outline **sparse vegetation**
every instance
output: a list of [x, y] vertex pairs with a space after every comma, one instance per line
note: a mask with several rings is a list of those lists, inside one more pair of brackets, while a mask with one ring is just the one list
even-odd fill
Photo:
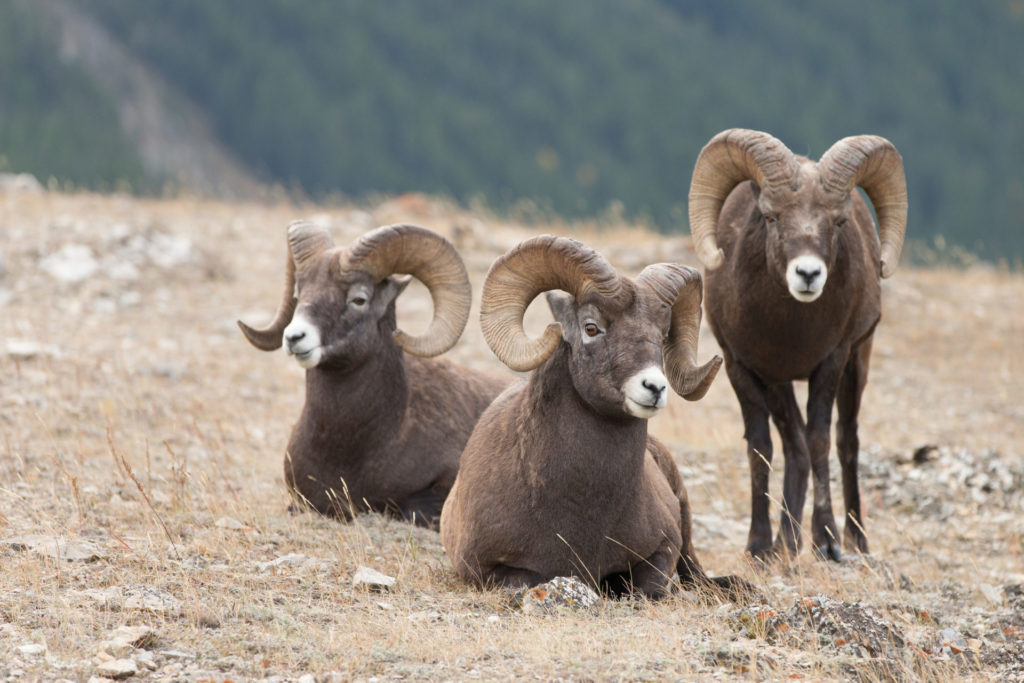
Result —
[[[427, 197], [407, 196], [364, 206], [269, 205], [58, 194], [0, 194], [0, 679], [87, 679], [118, 651], [112, 633], [122, 625], [147, 625], [155, 631], [152, 641], [129, 651], [141, 680], [299, 678], [337, 679], [670, 678], [1009, 680], [1024, 678], [1024, 533], [1024, 408], [1019, 397], [1024, 365], [1024, 275], [981, 266], [963, 270], [905, 268], [883, 287], [884, 316], [876, 334], [872, 376], [861, 415], [861, 480], [874, 555], [837, 564], [817, 562], [806, 552], [789, 564], [758, 573], [742, 560], [749, 512], [747, 465], [736, 402], [722, 377], [696, 405], [675, 398], [650, 427], [678, 458], [694, 510], [694, 542], [705, 568], [747, 576], [764, 594], [768, 605], [703, 604], [684, 592], [662, 602], [604, 601], [595, 615], [528, 616], [509, 608], [502, 593], [473, 590], [457, 580], [436, 533], [370, 514], [347, 525], [312, 514], [290, 514], [281, 472], [281, 454], [302, 401], [303, 375], [286, 356], [256, 358], [234, 325], [237, 318], [257, 319], [279, 294], [283, 228], [301, 216], [329, 227], [340, 244], [380, 224], [413, 221], [452, 237], [463, 252], [476, 293], [493, 258], [536, 231], [577, 235], [628, 275], [657, 260], [696, 263], [686, 239], [658, 237], [630, 226], [552, 223], [527, 230], [484, 214], [470, 215]], [[497, 369], [473, 314], [465, 335], [449, 356], [474, 368]], [[404, 330], [424, 330], [430, 318], [429, 294], [411, 285], [397, 311]], [[396, 578], [394, 590], [380, 594], [352, 589], [352, 576], [361, 564]], [[61, 537], [93, 561], [58, 561], [23, 536]], [[527, 312], [527, 330], [536, 335], [548, 318], [543, 303]], [[700, 338], [702, 358], [717, 351], [711, 334]]]

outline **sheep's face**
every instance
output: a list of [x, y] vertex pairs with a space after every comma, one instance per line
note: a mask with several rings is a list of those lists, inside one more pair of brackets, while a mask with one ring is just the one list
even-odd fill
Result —
[[554, 315], [562, 327], [563, 338], [570, 347], [569, 368], [575, 390], [587, 405], [597, 413], [605, 416], [650, 418], [666, 405], [668, 382], [664, 374], [662, 349], [668, 334], [671, 321], [669, 308], [638, 291], [631, 304], [622, 310], [610, 310], [606, 304], [595, 298], [585, 297], [578, 301], [568, 294], [548, 292], [548, 301]]
[[297, 273], [296, 286], [297, 306], [291, 322], [283, 331], [283, 341], [288, 353], [304, 368], [327, 367], [345, 369], [359, 366], [383, 344], [394, 344], [391, 336], [395, 328], [394, 300], [407, 284], [409, 279], [389, 277], [376, 284], [366, 272], [342, 270], [336, 252], [328, 252]]
[[809, 162], [802, 166], [797, 188], [776, 188], [759, 192], [756, 214], [751, 218], [763, 226], [766, 243], [767, 267], [797, 302], [808, 303], [817, 300], [824, 291], [829, 271], [834, 264], [837, 251], [838, 238], [849, 218], [851, 205], [849, 193], [838, 195], [825, 192], [819, 181], [816, 166]]

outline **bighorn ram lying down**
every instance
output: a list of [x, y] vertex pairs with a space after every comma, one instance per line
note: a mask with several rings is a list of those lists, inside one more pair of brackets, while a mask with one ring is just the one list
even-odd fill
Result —
[[[831, 506], [828, 459], [833, 401], [838, 405], [836, 436], [843, 486], [845, 514], [844, 542], [848, 549], [867, 553], [857, 474], [858, 449], [857, 417], [867, 377], [873, 333], [881, 315], [880, 277], [889, 277], [897, 266], [906, 228], [907, 200], [902, 159], [892, 143], [878, 136], [853, 136], [838, 141], [816, 162], [795, 155], [777, 139], [763, 132], [734, 129], [717, 134], [704, 148], [695, 164], [689, 202], [691, 228], [699, 257], [706, 268], [706, 301], [709, 324], [722, 348], [729, 378], [741, 406], [751, 470], [752, 512], [747, 551], [756, 558], [796, 553], [800, 546], [800, 525], [809, 469], [815, 478], [811, 540], [822, 557], [840, 560], [837, 529]], [[772, 448], [769, 415], [780, 433], [786, 462], [779, 534], [772, 546], [768, 485]], [[807, 422], [800, 414], [791, 381], [808, 380]], [[878, 216], [881, 246], [867, 205], [855, 188], [864, 189]]]
[[[509, 387], [484, 413], [465, 447], [458, 477], [442, 512], [441, 537], [457, 574], [477, 585], [531, 586], [561, 575], [575, 575], [617, 593], [634, 590], [655, 598], [665, 595], [675, 570], [684, 584], [709, 583], [692, 549], [690, 510], [681, 476], [665, 446], [647, 434], [647, 420], [665, 405], [668, 386], [691, 401], [703, 397], [722, 361], [717, 356], [703, 366], [695, 365], [702, 283], [698, 271], [671, 263], [648, 266], [634, 281], [619, 275], [600, 254], [573, 240], [543, 235], [522, 243], [492, 264], [483, 290], [481, 321], [486, 340], [499, 359], [516, 371], [535, 370], [526, 382]], [[524, 310], [539, 293], [560, 289], [571, 294], [547, 296], [556, 320], [537, 341], [526, 336], [522, 325]], [[725, 576], [714, 581], [727, 588], [733, 581]]]
[[[461, 451], [480, 413], [509, 382], [433, 357], [451, 348], [462, 333], [470, 311], [470, 286], [461, 257], [446, 239], [424, 228], [408, 225], [382, 227], [363, 236], [348, 248], [335, 248], [327, 231], [301, 220], [289, 226], [284, 298], [276, 317], [266, 329], [257, 330], [238, 322], [247, 339], [260, 350], [273, 351], [286, 344], [288, 351], [306, 371], [306, 403], [290, 437], [285, 460], [285, 479], [295, 497], [322, 513], [346, 517], [361, 509], [387, 511], [425, 526], [435, 525], [445, 498], [455, 478]], [[395, 301], [410, 279], [393, 277], [397, 272], [414, 276], [428, 287], [434, 303], [434, 318], [422, 336], [411, 336], [396, 328]]]

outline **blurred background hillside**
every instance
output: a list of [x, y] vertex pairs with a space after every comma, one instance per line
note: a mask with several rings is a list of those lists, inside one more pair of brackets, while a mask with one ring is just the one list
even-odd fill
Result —
[[666, 232], [686, 232], [686, 197], [692, 164], [705, 141], [724, 127], [749, 127], [773, 132], [794, 151], [816, 158], [841, 136], [871, 132], [890, 138], [904, 155], [912, 204], [908, 236], [947, 254], [953, 244], [983, 258], [1021, 264], [1024, 247], [1024, 0], [922, 0], [821, 3], [804, 0], [764, 3], [735, 0], [510, 0], [505, 2], [268, 0], [0, 0], [0, 172], [28, 172], [55, 186], [157, 193], [180, 190], [236, 197], [257, 197], [274, 187], [316, 199], [353, 199], [415, 191], [450, 197], [464, 204], [529, 215], [624, 216]]

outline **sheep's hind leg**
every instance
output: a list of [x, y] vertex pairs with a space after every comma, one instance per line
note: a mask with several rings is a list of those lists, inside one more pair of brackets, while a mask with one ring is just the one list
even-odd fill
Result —
[[845, 511], [844, 536], [844, 547], [849, 551], [868, 553], [868, 544], [864, 529], [858, 479], [858, 458], [859, 454], [858, 417], [862, 394], [867, 382], [872, 339], [868, 337], [853, 352], [842, 377], [837, 395], [837, 411], [836, 440], [841, 469]]
[[767, 561], [772, 553], [772, 533], [769, 506], [769, 480], [772, 457], [772, 447], [768, 412], [765, 402], [763, 384], [747, 370], [728, 358], [726, 364], [727, 373], [740, 405], [744, 426], [751, 480], [751, 520], [746, 551], [754, 560], [762, 562]]

